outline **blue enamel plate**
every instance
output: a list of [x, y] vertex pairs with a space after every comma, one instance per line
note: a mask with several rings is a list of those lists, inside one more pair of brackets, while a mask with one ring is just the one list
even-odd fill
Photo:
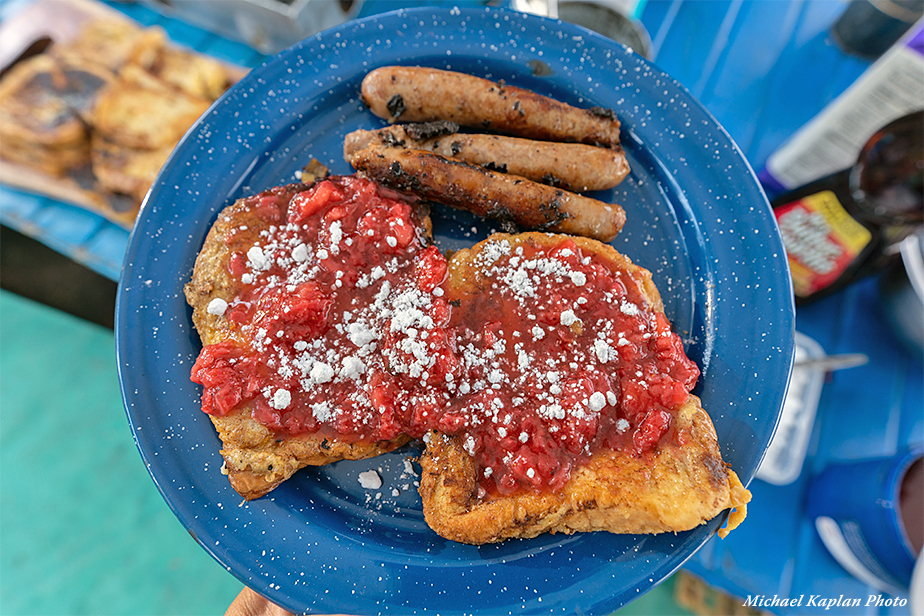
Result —
[[[688, 533], [640, 536], [603, 533], [546, 536], [477, 547], [445, 541], [425, 526], [417, 490], [414, 446], [371, 460], [305, 469], [264, 498], [244, 504], [221, 472], [220, 443], [188, 375], [201, 347], [182, 293], [205, 237], [218, 212], [238, 198], [295, 180], [295, 173], [314, 156], [336, 173], [352, 173], [342, 154], [343, 137], [351, 130], [383, 126], [359, 101], [360, 81], [369, 70], [385, 64], [423, 65], [466, 72], [530, 89], [580, 107], [600, 106], [615, 109], [623, 125], [623, 141], [633, 172], [618, 188], [594, 196], [624, 205], [629, 221], [614, 246], [653, 273], [668, 314], [703, 374], [696, 390], [713, 419], [724, 456], [746, 484], [752, 478], [773, 433], [783, 402], [793, 354], [794, 308], [783, 247], [770, 208], [747, 162], [728, 135], [682, 86], [626, 48], [577, 26], [500, 9], [424, 9], [390, 13], [345, 24], [301, 42], [253, 71], [198, 121], [174, 152], [149, 193], [130, 239], [118, 297], [116, 334], [120, 380], [127, 413], [141, 456], [168, 504], [204, 549], [248, 586], [293, 612], [418, 614], [513, 613], [605, 614], [636, 598], [672, 573], [717, 531], [723, 516]], [[435, 239], [444, 249], [470, 245], [492, 232], [492, 223], [436, 206], [433, 213]], [[358, 474], [376, 468], [384, 483], [378, 489], [363, 488]]]

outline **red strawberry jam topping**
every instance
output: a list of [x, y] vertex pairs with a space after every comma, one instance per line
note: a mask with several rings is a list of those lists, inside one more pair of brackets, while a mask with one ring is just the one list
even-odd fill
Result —
[[461, 437], [464, 449], [475, 458], [483, 490], [507, 494], [522, 489], [559, 490], [577, 465], [602, 448], [621, 449], [641, 456], [669, 435], [674, 411], [685, 402], [699, 374], [663, 315], [647, 307], [634, 280], [597, 254], [586, 254], [567, 237], [550, 247], [495, 238], [482, 247], [476, 260], [480, 280], [478, 292], [464, 291], [447, 279], [447, 259], [422, 235], [417, 210], [402, 198], [360, 177], [337, 177], [315, 183], [275, 189], [247, 199], [267, 224], [257, 243], [229, 258], [229, 270], [242, 287], [224, 312], [234, 332], [230, 340], [204, 347], [192, 370], [192, 380], [203, 385], [202, 408], [207, 414], [224, 415], [246, 407], [254, 419], [283, 437], [327, 430], [346, 440], [380, 441], [403, 434], [422, 439], [431, 429]]

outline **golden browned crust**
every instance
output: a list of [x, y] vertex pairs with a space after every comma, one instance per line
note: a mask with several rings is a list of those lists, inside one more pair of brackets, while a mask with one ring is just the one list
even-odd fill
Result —
[[334, 437], [326, 438], [317, 434], [303, 435], [281, 439], [269, 429], [252, 419], [249, 408], [245, 408], [223, 417], [210, 416], [223, 444], [221, 452], [225, 462], [224, 469], [234, 490], [247, 500], [258, 498], [268, 493], [300, 469], [309, 466], [319, 466], [341, 460], [355, 460], [373, 457], [393, 450], [407, 443], [411, 439], [403, 435], [391, 440], [374, 443], [350, 443]]
[[726, 509], [737, 508], [741, 514], [751, 495], [741, 487], [736, 475], [722, 461], [712, 424], [696, 397], [692, 396], [677, 415], [675, 428], [687, 432], [691, 440], [682, 446], [661, 446], [649, 455], [636, 457], [620, 451], [604, 451], [594, 455], [587, 463], [577, 468], [568, 483], [559, 492], [520, 492], [510, 496], [479, 497], [474, 461], [463, 449], [458, 439], [434, 433], [427, 439], [427, 447], [420, 460], [422, 475], [420, 489], [426, 521], [435, 532], [454, 541], [473, 544], [492, 543], [515, 537], [527, 538], [548, 532], [570, 534], [576, 532], [601, 531], [630, 534], [672, 532], [689, 530], [712, 519]]
[[[207, 308], [212, 299], [232, 300], [241, 288], [241, 282], [232, 276], [227, 266], [234, 251], [245, 252], [251, 246], [255, 245], [260, 231], [267, 228], [267, 223], [248, 207], [246, 202], [242, 199], [224, 209], [210, 230], [196, 261], [190, 282], [185, 285], [184, 292], [188, 303], [193, 309], [192, 319], [203, 345], [214, 344], [234, 336], [234, 332], [223, 315], [208, 314]], [[233, 232], [243, 226], [247, 228], [245, 232]]]
[[[587, 463], [577, 468], [561, 491], [540, 493], [523, 491], [510, 496], [479, 495], [475, 463], [456, 438], [431, 432], [420, 461], [423, 472], [420, 488], [426, 522], [441, 536], [459, 542], [477, 544], [496, 542], [515, 537], [527, 538], [548, 532], [570, 533], [592, 531], [607, 531], [617, 533], [656, 533], [689, 530], [710, 520], [729, 507], [738, 509], [724, 533], [742, 520], [750, 496], [733, 472], [723, 462], [712, 422], [696, 397], [691, 395], [677, 412], [673, 428], [675, 437], [648, 454], [638, 457], [622, 451], [602, 451], [593, 455]], [[477, 254], [488, 242], [506, 238], [513, 248], [522, 243], [553, 246], [562, 238], [537, 232], [512, 236], [496, 235], [468, 250], [457, 251], [450, 262], [450, 295], [478, 293], [483, 277], [477, 266]], [[628, 272], [637, 284], [650, 309], [663, 312], [662, 302], [649, 273], [609, 246], [584, 238], [570, 238], [584, 251], [603, 256], [610, 266]]]
[[139, 35], [130, 59], [131, 63], [127, 65], [141, 68], [150, 75], [193, 98], [215, 100], [237, 79], [233, 70], [213, 58], [171, 45], [164, 30], [155, 26], [146, 29]]
[[602, 243], [591, 238], [579, 236], [565, 236], [557, 234], [538, 232], [525, 232], [514, 235], [501, 233], [494, 234], [469, 249], [460, 249], [452, 254], [448, 264], [448, 285], [450, 294], [472, 294], [480, 292], [485, 277], [477, 263], [479, 252], [492, 242], [507, 241], [512, 251], [521, 245], [530, 244], [538, 246], [554, 247], [566, 238], [587, 254], [596, 254], [610, 264], [613, 269], [628, 272], [636, 283], [642, 296], [652, 310], [663, 313], [662, 299], [649, 271], [637, 265], [610, 245]]
[[[224, 470], [235, 490], [248, 501], [263, 496], [305, 466], [318, 466], [345, 459], [355, 460], [373, 457], [400, 447], [410, 441], [409, 437], [401, 435], [389, 441], [373, 442], [349, 442], [341, 438], [316, 434], [281, 437], [252, 418], [249, 407], [245, 407], [225, 416], [209, 416], [223, 444], [221, 452], [225, 462]], [[243, 199], [224, 209], [211, 229], [197, 258], [191, 280], [184, 288], [185, 297], [193, 310], [193, 322], [204, 346], [227, 340], [240, 340], [236, 330], [230, 327], [224, 315], [210, 314], [207, 309], [213, 298], [230, 302], [241, 290], [241, 282], [230, 274], [228, 264], [233, 252], [244, 252], [258, 243], [259, 233], [271, 225], [255, 213]]]

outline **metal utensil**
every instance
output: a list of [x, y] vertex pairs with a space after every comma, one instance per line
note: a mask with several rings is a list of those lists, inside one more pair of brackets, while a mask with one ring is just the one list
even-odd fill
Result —
[[822, 370], [827, 372], [860, 366], [868, 363], [869, 359], [865, 354], [857, 353], [848, 354], [828, 355], [795, 362], [793, 367], [816, 370]]

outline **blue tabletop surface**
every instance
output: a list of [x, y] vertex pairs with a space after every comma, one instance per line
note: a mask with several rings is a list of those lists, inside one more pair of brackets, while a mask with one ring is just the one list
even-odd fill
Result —
[[[843, 9], [842, 3], [823, 0], [800, 2], [769, 0], [649, 0], [639, 5], [643, 9], [639, 18], [652, 39], [651, 60], [686, 87], [723, 125], [757, 170], [777, 146], [851, 84], [869, 63], [840, 53], [831, 41], [827, 30]], [[38, 239], [66, 255], [113, 280], [118, 280], [129, 231], [94, 213], [45, 197], [0, 185], [0, 222]], [[111, 2], [107, 3], [146, 26], [157, 25], [163, 27], [173, 41], [250, 69], [268, 58], [245, 44], [233, 41], [156, 12], [145, 4]], [[368, 0], [361, 5], [360, 17], [414, 4], [484, 4], [480, 2], [395, 2], [391, 0]], [[29, 2], [26, 0], [0, 2], [0, 20]]]
[[[904, 348], [887, 325], [875, 277], [797, 311], [797, 329], [820, 343], [827, 353], [865, 353], [871, 359], [867, 365], [829, 375], [824, 385], [802, 475], [792, 484], [777, 487], [755, 479], [749, 487], [754, 497], [746, 522], [725, 540], [713, 539], [685, 565], [688, 570], [736, 597], [755, 595], [850, 597], [866, 597], [877, 592], [849, 576], [828, 554], [803, 511], [808, 482], [829, 463], [893, 453], [907, 443], [924, 440], [924, 372], [920, 355]], [[844, 3], [827, 0], [652, 0], [642, 3], [641, 21], [650, 35], [652, 61], [682, 84], [714, 115], [740, 147], [753, 167], [758, 170], [777, 147], [857, 79], [870, 62], [842, 54], [829, 35], [830, 27], [844, 9]], [[0, 185], [0, 222], [35, 238], [113, 280], [118, 280], [129, 232], [95, 214], [48, 198]], [[159, 14], [143, 4], [111, 2], [112, 6], [145, 25], [161, 25], [173, 40], [245, 67], [258, 66], [266, 57], [246, 46]], [[400, 4], [383, 0], [366, 0], [360, 17], [397, 8]], [[878, 608], [872, 606], [852, 609], [851, 614], [907, 614], [909, 608]], [[777, 613], [823, 613], [824, 608], [770, 608]], [[0, 4], [0, 19], [22, 2]]]

